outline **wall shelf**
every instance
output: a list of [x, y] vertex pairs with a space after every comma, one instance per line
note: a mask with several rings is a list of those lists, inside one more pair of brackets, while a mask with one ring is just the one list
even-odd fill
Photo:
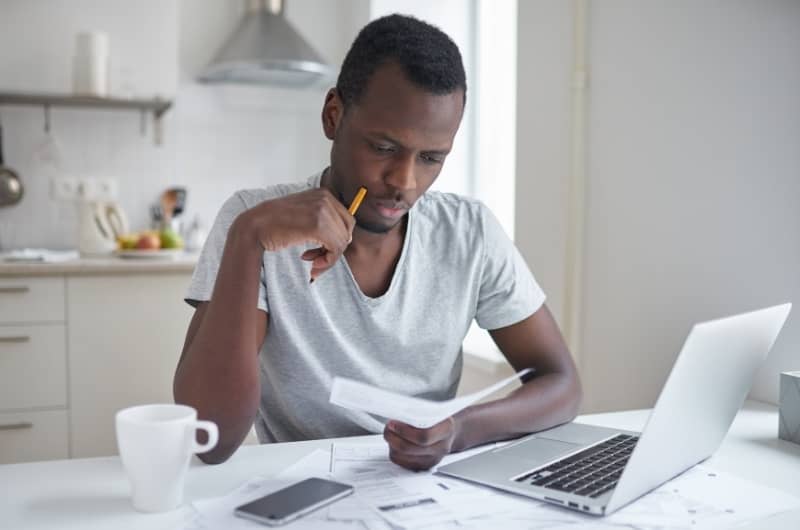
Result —
[[140, 124], [142, 134], [146, 134], [146, 114], [152, 114], [154, 123], [154, 140], [157, 146], [161, 144], [162, 136], [161, 118], [173, 106], [171, 101], [157, 98], [151, 99], [131, 99], [81, 96], [58, 94], [0, 92], [0, 105], [14, 105], [39, 106], [44, 109], [45, 117], [45, 130], [50, 131], [50, 107], [79, 108], [102, 110], [138, 111], [141, 117]]

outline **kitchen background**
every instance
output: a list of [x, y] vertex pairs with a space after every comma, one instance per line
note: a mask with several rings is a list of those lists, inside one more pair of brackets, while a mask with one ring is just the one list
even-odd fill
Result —
[[[793, 0], [574, 0], [489, 1], [485, 0], [290, 0], [285, 4], [289, 21], [337, 69], [358, 29], [371, 19], [394, 10], [414, 14], [443, 27], [463, 49], [470, 86], [467, 115], [438, 187], [477, 196], [489, 204], [518, 245], [548, 295], [548, 304], [567, 335], [585, 384], [584, 411], [617, 410], [652, 406], [692, 323], [784, 301], [800, 302], [800, 2]], [[111, 37], [111, 93], [173, 99], [173, 108], [163, 116], [163, 145], [154, 145], [151, 122], [143, 136], [137, 113], [52, 108], [52, 137], [46, 135], [41, 107], [0, 106], [7, 164], [19, 171], [27, 192], [21, 204], [0, 209], [0, 249], [27, 247], [74, 248], [77, 226], [75, 205], [52, 199], [52, 180], [63, 177], [112, 179], [134, 230], [148, 225], [148, 209], [166, 187], [180, 184], [188, 189], [186, 221], [198, 217], [207, 229], [221, 203], [236, 189], [304, 178], [325, 166], [329, 145], [320, 132], [319, 112], [326, 88], [288, 89], [200, 85], [193, 80], [237, 24], [245, 2], [231, 0], [0, 0], [0, 91], [68, 92], [76, 32], [100, 28]], [[163, 298], [161, 320], [175, 314], [167, 340], [150, 348], [166, 359], [152, 361], [166, 394], [188, 314], [179, 299], [188, 271], [174, 278], [106, 278], [98, 282], [66, 275], [67, 316], [58, 316], [69, 329], [71, 376], [69, 406], [72, 455], [101, 454], [86, 441], [74, 439], [99, 416], [83, 410], [95, 397], [71, 395], [116, 370], [136, 348], [105, 361], [104, 371], [91, 371], [103, 351], [122, 341], [95, 309], [111, 303], [134, 331], [124, 338], [148, 336], [148, 323], [135, 327], [152, 305], [141, 285]], [[751, 398], [777, 402], [779, 372], [800, 369], [800, 320], [796, 307], [767, 362], [756, 378]], [[487, 376], [500, 377], [504, 370], [485, 334], [477, 334], [466, 348]], [[580, 5], [587, 6], [585, 40], [576, 39]], [[582, 121], [574, 116], [578, 88], [588, 104]], [[0, 303], [0, 327], [16, 312]], [[579, 45], [585, 46], [586, 69], [576, 68]], [[124, 399], [134, 402], [149, 394], [130, 392]], [[154, 380], [143, 369], [138, 378]]]
[[[110, 34], [110, 94], [173, 99], [174, 106], [163, 118], [163, 145], [154, 145], [151, 121], [146, 134], [140, 133], [139, 113], [52, 108], [52, 133], [61, 156], [56, 165], [50, 159], [41, 108], [4, 106], [2, 110], [6, 163], [18, 171], [26, 187], [26, 197], [20, 205], [0, 211], [0, 244], [4, 248], [27, 247], [76, 247], [76, 210], [73, 204], [52, 199], [51, 180], [58, 177], [114, 179], [119, 201], [127, 212], [133, 229], [147, 228], [149, 207], [165, 187], [181, 184], [189, 189], [185, 220], [197, 216], [207, 228], [220, 204], [237, 189], [302, 178], [324, 167], [328, 145], [321, 133], [318, 116], [325, 88], [297, 91], [256, 87], [207, 87], [194, 81], [239, 21], [245, 3], [231, 0], [36, 0], [1, 0], [0, 5], [3, 33], [0, 49], [0, 87], [4, 90], [62, 93], [71, 89], [75, 34], [86, 29], [100, 29]], [[368, 20], [368, 9], [359, 17], [356, 8], [368, 2], [324, 2], [297, 0], [287, 3], [287, 16], [331, 64], [339, 65], [357, 29]]]

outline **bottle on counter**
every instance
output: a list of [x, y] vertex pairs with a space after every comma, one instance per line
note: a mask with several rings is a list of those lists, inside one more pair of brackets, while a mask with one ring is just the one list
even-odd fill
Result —
[[207, 235], [198, 216], [195, 216], [191, 224], [187, 229], [185, 236], [185, 249], [190, 252], [198, 252], [203, 248]]

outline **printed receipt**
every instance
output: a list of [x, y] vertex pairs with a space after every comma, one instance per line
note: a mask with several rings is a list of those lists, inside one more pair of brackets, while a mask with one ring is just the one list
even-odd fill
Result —
[[420, 428], [428, 428], [442, 421], [475, 402], [529, 373], [533, 370], [527, 368], [508, 378], [475, 393], [440, 402], [398, 394], [347, 378], [339, 377], [334, 378], [329, 402], [348, 409], [361, 411], [380, 416], [389, 420], [396, 420]]

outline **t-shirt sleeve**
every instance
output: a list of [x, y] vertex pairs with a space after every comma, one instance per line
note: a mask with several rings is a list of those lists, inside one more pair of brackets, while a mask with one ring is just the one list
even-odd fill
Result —
[[477, 307], [475, 319], [481, 328], [489, 330], [501, 328], [520, 322], [534, 313], [544, 304], [546, 296], [536, 281], [523, 258], [496, 218], [487, 207], [481, 204], [481, 218], [483, 230], [483, 244], [484, 252]]
[[[210, 231], [200, 255], [185, 297], [186, 302], [195, 307], [201, 302], [209, 301], [213, 292], [215, 282], [221, 261], [229, 228], [238, 215], [247, 209], [245, 202], [238, 194], [235, 194], [224, 203], [219, 212]], [[268, 304], [266, 296], [266, 290], [264, 270], [262, 266], [257, 307], [268, 313]]]

